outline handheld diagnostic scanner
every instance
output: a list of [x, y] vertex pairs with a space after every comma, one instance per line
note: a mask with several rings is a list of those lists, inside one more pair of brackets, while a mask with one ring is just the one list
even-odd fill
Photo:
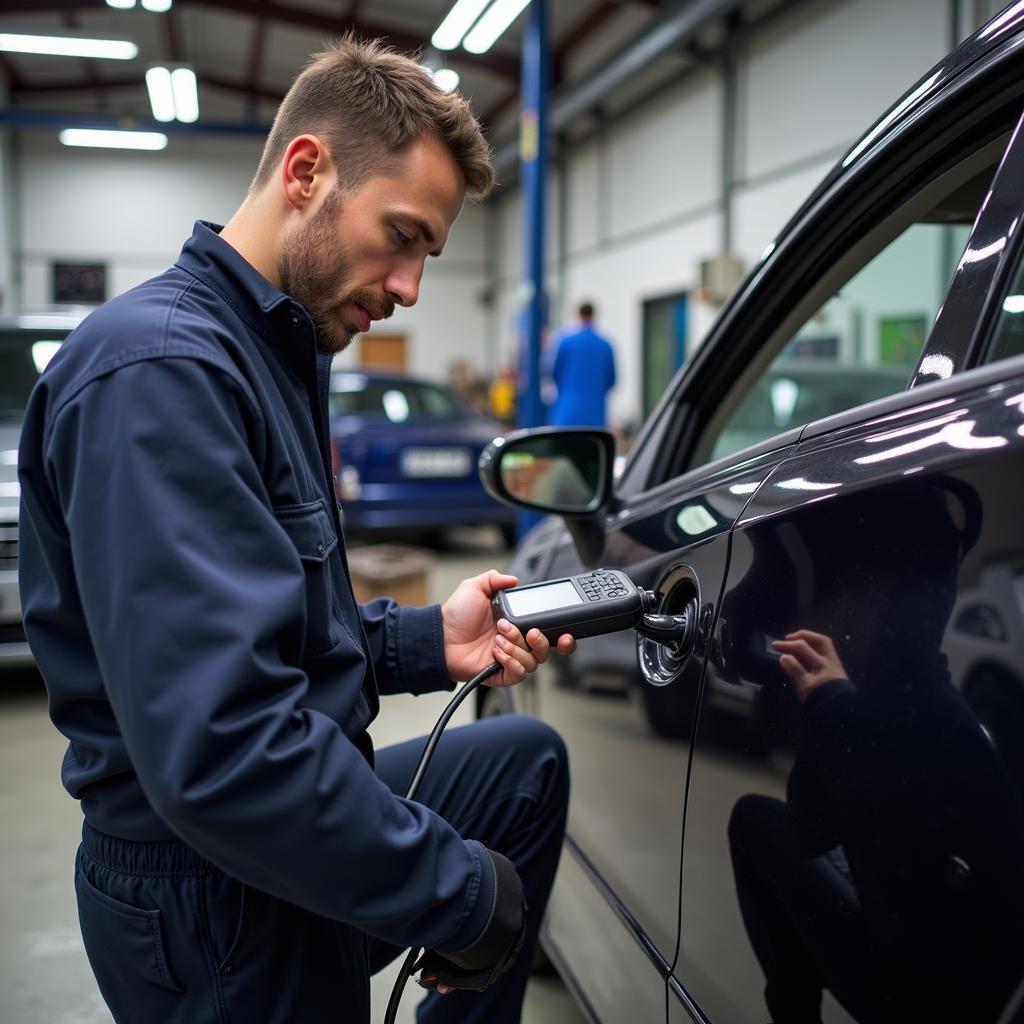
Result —
[[538, 628], [553, 645], [562, 634], [570, 634], [577, 639], [614, 632], [638, 626], [645, 614], [653, 609], [653, 595], [636, 587], [626, 575], [616, 570], [598, 569], [591, 572], [535, 584], [530, 584], [501, 591], [493, 597], [492, 604], [495, 620], [503, 617], [517, 627], [524, 636], [531, 628]]

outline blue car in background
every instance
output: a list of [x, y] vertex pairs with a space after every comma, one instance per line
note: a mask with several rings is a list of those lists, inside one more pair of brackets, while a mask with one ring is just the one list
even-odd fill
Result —
[[397, 373], [345, 370], [332, 373], [329, 400], [335, 480], [347, 532], [431, 532], [451, 526], [488, 524], [498, 526], [509, 546], [514, 541], [516, 513], [487, 494], [476, 470], [481, 451], [503, 428], [475, 411], [447, 386]]

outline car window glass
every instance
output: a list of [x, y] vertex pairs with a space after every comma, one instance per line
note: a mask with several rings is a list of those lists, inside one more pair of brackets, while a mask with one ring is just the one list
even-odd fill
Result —
[[795, 332], [774, 340], [781, 349], [765, 370], [751, 380], [741, 379], [725, 399], [698, 443], [695, 464], [721, 458], [782, 432], [902, 390], [908, 382], [945, 291], [956, 260], [969, 235], [970, 224], [914, 223], [901, 233], [829, 297]]
[[1024, 354], [1024, 247], [1018, 253], [1018, 263], [1013, 279], [1003, 298], [996, 323], [983, 360], [987, 363], [1019, 355]]

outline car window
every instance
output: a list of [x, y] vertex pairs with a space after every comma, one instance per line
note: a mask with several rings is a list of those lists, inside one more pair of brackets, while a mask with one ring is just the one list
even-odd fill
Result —
[[465, 412], [456, 400], [441, 388], [427, 383], [395, 380], [380, 380], [357, 374], [336, 376], [332, 379], [329, 407], [331, 416], [363, 416], [385, 419], [393, 423], [401, 423], [410, 419], [429, 419], [448, 420], [465, 418]]
[[1006, 144], [1004, 136], [965, 156], [958, 164], [922, 186], [915, 195], [880, 223], [866, 229], [862, 237], [823, 273], [750, 361], [745, 371], [733, 382], [704, 425], [689, 460], [690, 468], [724, 457], [783, 432], [903, 390], [907, 386]]
[[958, 256], [969, 236], [969, 225], [912, 224], [835, 292], [790, 336], [766, 369], [752, 381], [741, 380], [727, 396], [698, 444], [698, 462], [719, 459], [789, 429], [901, 391], [908, 383]]
[[1018, 355], [1024, 354], [1024, 247], [1018, 253], [1018, 263], [1009, 287], [1003, 298], [995, 325], [984, 356], [984, 362], [988, 363]]

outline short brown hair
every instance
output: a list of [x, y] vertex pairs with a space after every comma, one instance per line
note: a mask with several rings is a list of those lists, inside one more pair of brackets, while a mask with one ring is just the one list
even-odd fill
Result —
[[424, 135], [434, 135], [447, 146], [464, 177], [468, 197], [476, 201], [483, 198], [492, 190], [495, 179], [490, 148], [466, 100], [456, 93], [447, 93], [438, 88], [429, 73], [412, 59], [375, 40], [362, 41], [350, 32], [322, 52], [315, 54], [281, 101], [249, 192], [261, 190], [271, 179], [291, 140], [305, 133], [317, 135], [328, 145], [333, 161], [344, 170], [338, 181], [345, 188], [355, 188], [372, 174], [386, 170], [409, 144]]

